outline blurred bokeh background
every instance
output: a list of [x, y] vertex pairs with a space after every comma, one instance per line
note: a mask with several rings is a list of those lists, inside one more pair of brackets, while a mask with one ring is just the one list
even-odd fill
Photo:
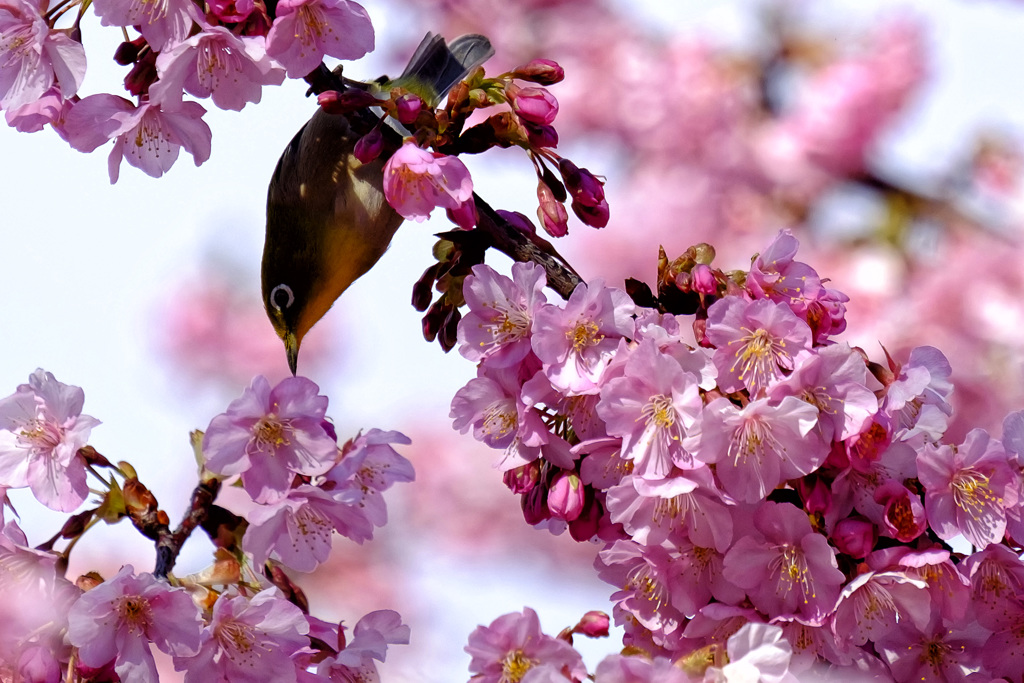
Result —
[[[1024, 3], [1001, 0], [842, 1], [686, 0], [679, 2], [608, 0], [366, 0], [377, 30], [378, 50], [345, 70], [350, 78], [396, 74], [424, 32], [486, 32], [498, 49], [489, 74], [544, 56], [563, 64], [568, 78], [551, 90], [559, 99], [559, 151], [606, 179], [612, 222], [599, 232], [573, 222], [558, 246], [585, 278], [653, 280], [659, 243], [673, 257], [700, 240], [715, 244], [722, 267], [743, 268], [780, 228], [792, 228], [802, 242], [800, 257], [850, 297], [847, 338], [881, 362], [883, 345], [899, 360], [920, 343], [940, 347], [950, 359], [957, 388], [952, 441], [977, 425], [998, 434], [1003, 415], [1024, 405], [1024, 195], [1021, 184], [1024, 84], [1015, 66], [1024, 63]], [[0, 129], [0, 396], [12, 392], [37, 366], [86, 391], [86, 412], [103, 421], [91, 443], [109, 458], [130, 461], [173, 519], [180, 518], [196, 476], [187, 433], [206, 426], [260, 372], [275, 381], [287, 373], [283, 350], [261, 310], [259, 282], [266, 186], [281, 150], [315, 108], [300, 82], [288, 82], [237, 114], [206, 107], [214, 134], [212, 159], [197, 169], [186, 154], [161, 180], [125, 167], [116, 186], [107, 181], [106, 148], [80, 155], [50, 130], [30, 135]], [[405, 453], [416, 464], [417, 481], [388, 491], [391, 523], [364, 547], [339, 542], [331, 562], [313, 575], [297, 577], [320, 617], [353, 623], [368, 610], [396, 608], [413, 628], [412, 645], [395, 649], [382, 671], [385, 681], [448, 681], [466, 679], [465, 637], [476, 625], [531, 604], [548, 632], [555, 633], [590, 609], [610, 609], [610, 592], [589, 569], [597, 548], [526, 527], [517, 502], [492, 468], [496, 453], [450, 429], [449, 399], [476, 372], [471, 364], [422, 340], [419, 316], [409, 304], [412, 285], [431, 261], [432, 234], [449, 228], [442, 215], [425, 224], [405, 224], [383, 261], [350, 289], [305, 340], [300, 371], [322, 386], [341, 439], [369, 427], [400, 430], [414, 439]], [[494, 206], [535, 215], [535, 179], [523, 153], [499, 150], [468, 161], [479, 193]], [[93, 531], [75, 551], [70, 574], [96, 568], [110, 575], [124, 562], [151, 569], [152, 547], [126, 525]], [[84, 27], [90, 66], [81, 94], [118, 91], [125, 72], [111, 60], [120, 32], [92, 23]], [[62, 521], [16, 491], [12, 496], [33, 542], [53, 535]], [[199, 536], [188, 543], [178, 573], [199, 570], [210, 561], [210, 545]], [[585, 646], [589, 665], [617, 647], [613, 640]]]

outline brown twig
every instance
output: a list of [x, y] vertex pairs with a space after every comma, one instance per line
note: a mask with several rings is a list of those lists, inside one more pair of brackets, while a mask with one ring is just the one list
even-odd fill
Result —
[[195, 528], [201, 525], [208, 516], [220, 487], [220, 480], [212, 479], [201, 483], [193, 490], [190, 507], [181, 523], [173, 532], [164, 524], [158, 531], [156, 542], [157, 558], [154, 575], [158, 577], [166, 577], [173, 568], [182, 547]]

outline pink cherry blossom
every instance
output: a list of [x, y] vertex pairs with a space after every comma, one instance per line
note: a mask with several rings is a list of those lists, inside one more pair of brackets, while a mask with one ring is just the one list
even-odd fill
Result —
[[678, 471], [672, 476], [657, 482], [651, 482], [629, 475], [623, 477], [620, 483], [610, 488], [607, 493], [606, 505], [612, 522], [620, 523], [636, 542], [646, 545], [656, 545], [668, 540], [685, 536], [695, 545], [706, 548], [716, 548], [722, 553], [732, 544], [733, 522], [727, 506], [715, 485], [709, 468], [703, 467], [698, 469]]
[[926, 625], [918, 626], [911, 620], [899, 621], [893, 631], [874, 644], [876, 649], [889, 666], [891, 674], [897, 683], [907, 683], [921, 681], [941, 681], [951, 683], [964, 683], [968, 682], [967, 672], [977, 667], [980, 663], [987, 632], [973, 623], [965, 627], [951, 628], [934, 612], [931, 619]]
[[554, 672], [565, 671], [572, 681], [582, 681], [588, 676], [581, 657], [568, 642], [545, 635], [541, 630], [539, 620], [535, 611], [527, 607], [521, 613], [510, 613], [497, 618], [489, 626], [480, 626], [470, 634], [465, 650], [472, 657], [469, 667], [474, 683], [505, 683], [511, 681], [550, 681], [567, 680], [563, 678], [542, 677], [529, 673], [542, 667], [550, 667]]
[[729, 662], [722, 667], [710, 667], [704, 676], [704, 683], [798, 683], [798, 679], [788, 671], [792, 654], [792, 646], [783, 636], [783, 630], [778, 626], [759, 623], [747, 623], [728, 639], [726, 648]]
[[464, 203], [472, 201], [473, 183], [468, 170], [460, 159], [423, 149], [411, 141], [407, 141], [393, 154], [384, 167], [384, 191], [387, 201], [403, 217], [421, 222], [428, 218], [434, 208], [439, 207], [455, 210], [461, 208]]
[[820, 624], [833, 610], [845, 577], [838, 569], [834, 553], [823, 536], [813, 531], [807, 516], [803, 511], [789, 504], [766, 502], [761, 504], [754, 518], [755, 532], [739, 539], [725, 556], [724, 572], [725, 578], [746, 591], [755, 607], [770, 618], [781, 616], [799, 616]]
[[601, 551], [595, 564], [599, 577], [604, 581], [619, 588], [610, 598], [622, 609], [651, 632], [656, 642], [663, 643], [679, 638], [688, 616], [686, 610], [692, 609], [695, 601], [690, 593], [707, 590], [704, 581], [689, 585], [693, 574], [705, 574], [700, 566], [693, 566], [688, 576], [680, 571], [678, 550], [668, 544], [642, 546], [631, 540], [618, 540]]
[[240, 110], [249, 102], [256, 103], [260, 102], [262, 85], [281, 85], [285, 71], [266, 55], [263, 37], [237, 36], [223, 26], [204, 26], [202, 31], [160, 53], [155, 64], [160, 78], [149, 90], [151, 99], [170, 107], [180, 104], [183, 90], [199, 98], [212, 97], [214, 104], [221, 109]]
[[249, 522], [242, 544], [244, 549], [253, 554], [253, 563], [260, 567], [269, 558], [277, 559], [285, 566], [300, 572], [310, 572], [329, 558], [334, 530], [360, 543], [373, 537], [373, 525], [360, 508], [361, 496], [358, 491], [326, 491], [316, 486], [302, 485], [288, 490], [284, 497], [264, 505], [233, 505], [221, 503], [230, 510], [245, 517]]
[[392, 610], [378, 610], [365, 615], [356, 624], [352, 633], [353, 637], [337, 655], [326, 659], [317, 668], [318, 674], [329, 677], [330, 681], [380, 681], [375, 661], [385, 662], [388, 645], [405, 644], [410, 643], [410, 627], [402, 623], [401, 615]]
[[798, 313], [806, 309], [806, 300], [815, 298], [822, 287], [821, 281], [816, 271], [809, 265], [794, 260], [799, 243], [790, 230], [782, 230], [762, 253], [753, 261], [745, 283], [748, 290], [757, 298], [766, 298], [778, 303], [788, 303], [794, 311]]
[[599, 663], [595, 672], [594, 683], [695, 683], [694, 679], [673, 663], [671, 659], [664, 657], [649, 658], [641, 655], [628, 656], [620, 654], [613, 654], [605, 658]]
[[767, 395], [775, 402], [788, 395], [801, 398], [819, 408], [819, 425], [824, 441], [845, 440], [863, 431], [878, 408], [878, 400], [868, 385], [877, 384], [869, 374], [863, 357], [844, 342], [799, 353], [796, 358], [794, 370], [790, 376], [772, 386]]
[[196, 166], [206, 161], [210, 155], [212, 133], [202, 117], [206, 110], [196, 102], [183, 102], [178, 108], [166, 109], [159, 104], [145, 101], [137, 107], [126, 99], [107, 94], [97, 94], [84, 98], [73, 106], [67, 115], [65, 128], [70, 145], [81, 152], [90, 152], [110, 140], [114, 139], [114, 145], [108, 160], [108, 171], [112, 183], [117, 182], [121, 160], [126, 159], [129, 164], [154, 177], [161, 177], [175, 162], [182, 147], [193, 156]]
[[267, 37], [267, 53], [287, 68], [288, 78], [301, 78], [314, 70], [326, 55], [343, 60], [357, 60], [374, 49], [374, 31], [367, 12], [359, 3], [348, 0], [281, 0], [277, 5], [274, 22]]
[[69, 37], [66, 31], [51, 29], [40, 11], [39, 3], [28, 0], [0, 0], [0, 109], [12, 110], [35, 102], [56, 85], [63, 100], [76, 94], [84, 78], [86, 67], [86, 57], [83, 45]]
[[8, 109], [5, 113], [5, 118], [8, 124], [20, 132], [37, 132], [41, 130], [47, 125], [51, 125], [64, 138], [63, 127], [64, 120], [71, 107], [71, 102], [63, 98], [58, 87], [54, 86], [47, 91], [37, 100], [21, 106]]
[[753, 401], [741, 409], [725, 398], [714, 399], [705, 409], [699, 443], [694, 452], [697, 459], [705, 463], [716, 463], [716, 473], [726, 492], [738, 500], [753, 503], [762, 500], [783, 481], [809, 474], [821, 465], [828, 454], [828, 447], [813, 430], [818, 418], [818, 409], [792, 396], [787, 396], [777, 405], [771, 405], [767, 399]]
[[126, 565], [115, 576], [83, 594], [71, 608], [69, 614], [68, 639], [77, 649], [81, 663], [94, 668], [102, 667], [113, 660], [116, 673], [124, 683], [141, 683], [157, 680], [157, 672], [151, 649], [151, 643], [165, 653], [181, 656], [194, 655], [199, 648], [202, 625], [198, 609], [185, 589], [175, 588], [147, 573], [135, 575], [132, 565]]
[[98, 0], [93, 6], [103, 26], [136, 26], [153, 50], [161, 52], [172, 47], [187, 38], [198, 13], [193, 3], [188, 0], [166, 0], [158, 3], [145, 0]]
[[798, 318], [787, 304], [761, 299], [750, 302], [735, 296], [727, 296], [717, 301], [708, 309], [707, 338], [716, 348], [713, 360], [718, 370], [719, 386], [724, 391], [731, 392], [746, 388], [753, 397], [793, 369], [794, 359], [800, 350], [811, 349], [811, 332], [806, 323]]
[[971, 544], [979, 548], [1001, 541], [1006, 531], [1006, 509], [1015, 506], [1018, 501], [1019, 477], [1011, 469], [1007, 454], [998, 441], [991, 439], [984, 430], [975, 429], [968, 434], [963, 444], [957, 448], [947, 445], [938, 446], [926, 445], [917, 457], [919, 478], [925, 489], [925, 509], [931, 527], [940, 538], [948, 540], [962, 533]]
[[263, 503], [274, 501], [284, 496], [295, 474], [310, 475], [324, 474], [334, 463], [337, 452], [336, 442], [323, 427], [328, 398], [318, 394], [320, 387], [304, 377], [287, 377], [272, 389], [264, 376], [257, 376], [239, 399], [230, 404], [227, 411], [213, 418], [204, 436], [203, 449], [208, 469], [224, 476], [241, 475], [243, 486], [256, 502]]
[[659, 351], [653, 338], [641, 342], [625, 361], [624, 376], [612, 379], [602, 386], [597, 411], [606, 424], [608, 435], [623, 437], [621, 457], [633, 461], [637, 476], [649, 479], [661, 479], [668, 475], [674, 465], [688, 470], [700, 466], [683, 446], [684, 438], [700, 417], [703, 405], [698, 388], [698, 378], [684, 370], [674, 358]]
[[932, 347], [923, 346], [912, 349], [908, 363], [898, 370], [898, 378], [887, 387], [885, 399], [882, 405], [882, 411], [896, 422], [896, 438], [906, 441], [918, 436], [926, 441], [937, 442], [946, 429], [952, 409], [949, 401], [954, 385], [948, 380], [953, 371], [948, 361], [941, 351]]
[[928, 623], [931, 602], [925, 581], [910, 578], [901, 572], [867, 572], [857, 576], [844, 586], [837, 605], [834, 624], [837, 640], [842, 644], [863, 645], [869, 641], [877, 641], [895, 629], [897, 621], [910, 619], [922, 627]]
[[602, 280], [597, 279], [588, 284], [581, 284], [576, 287], [563, 308], [552, 305], [544, 306], [537, 312], [534, 323], [533, 350], [545, 365], [545, 373], [555, 387], [570, 394], [598, 393], [600, 380], [621, 338], [631, 336], [635, 329], [632, 315], [635, 307], [628, 295], [622, 290], [605, 287]]
[[291, 657], [310, 642], [306, 636], [309, 626], [302, 611], [283, 597], [278, 588], [268, 588], [249, 598], [230, 591], [221, 595], [214, 604], [211, 621], [202, 631], [201, 643], [195, 656], [176, 656], [174, 660], [176, 671], [185, 671], [184, 683], [226, 682], [255, 683], [271, 680], [292, 683], [296, 680], [296, 669]]
[[86, 444], [92, 428], [100, 423], [97, 419], [81, 414], [85, 396], [81, 388], [64, 384], [56, 380], [53, 374], [38, 369], [30, 376], [28, 384], [20, 385], [14, 394], [0, 400], [0, 484], [8, 488], [30, 487], [36, 498], [46, 506], [58, 511], [73, 511], [84, 501], [89, 492], [86, 480], [85, 460], [78, 452]]
[[483, 265], [474, 266], [472, 273], [464, 282], [463, 291], [469, 310], [460, 321], [458, 329], [459, 350], [464, 357], [472, 361], [485, 361], [493, 367], [506, 367], [519, 363], [531, 352], [531, 334], [534, 314], [546, 300], [543, 290], [547, 280], [543, 268], [534, 263], [517, 263], [512, 265], [512, 280]]
[[517, 468], [541, 457], [562, 469], [572, 469], [574, 461], [568, 442], [548, 430], [539, 411], [525, 402], [524, 397], [530, 394], [532, 384], [547, 384], [546, 378], [540, 373], [523, 384], [515, 368], [500, 368], [492, 370], [482, 367], [480, 377], [472, 380], [457, 392], [453, 400], [450, 415], [453, 419], [453, 428], [465, 434], [472, 426], [475, 438], [495, 448], [504, 449], [503, 457], [496, 466], [503, 472]]

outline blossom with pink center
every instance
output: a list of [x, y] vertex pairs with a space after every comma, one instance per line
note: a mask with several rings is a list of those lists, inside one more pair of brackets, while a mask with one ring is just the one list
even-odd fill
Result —
[[469, 171], [459, 158], [422, 149], [415, 142], [407, 141], [391, 157], [385, 165], [383, 172], [383, 186], [386, 200], [402, 217], [420, 222], [428, 219], [433, 209], [440, 206], [447, 209], [458, 210], [464, 203], [473, 201], [473, 184]]
[[991, 630], [996, 631], [1007, 627], [1007, 607], [1014, 604], [1024, 604], [1024, 561], [1012, 550], [1002, 545], [994, 544], [972, 555], [963, 563], [963, 569], [971, 583], [971, 596], [970, 603], [980, 623]]
[[906, 441], [920, 435], [926, 441], [937, 442], [945, 431], [953, 408], [949, 401], [954, 386], [949, 380], [952, 370], [948, 361], [940, 351], [934, 347], [922, 346], [912, 350], [907, 364], [894, 370], [899, 376], [887, 388], [881, 412], [893, 418], [895, 438]]
[[83, 594], [69, 610], [68, 640], [78, 649], [78, 659], [87, 666], [98, 669], [114, 661], [114, 668], [123, 683], [141, 683], [158, 680], [156, 667], [151, 650], [151, 644], [166, 653], [178, 656], [192, 656], [199, 650], [202, 625], [199, 610], [185, 589], [175, 588], [147, 573], [135, 575], [132, 565], [126, 565], [116, 575]]
[[319, 675], [328, 677], [332, 681], [363, 681], [369, 682], [379, 681], [379, 675], [374, 660], [385, 662], [388, 645], [409, 644], [410, 628], [401, 622], [401, 616], [393, 610], [378, 610], [365, 615], [356, 624], [352, 633], [353, 637], [337, 655], [326, 659], [318, 665], [317, 671]]
[[86, 69], [86, 57], [83, 45], [69, 37], [66, 31], [51, 29], [40, 11], [39, 3], [28, 0], [0, 0], [0, 109], [12, 110], [35, 102], [56, 85], [63, 100], [75, 95], [83, 80]]
[[202, 31], [160, 53], [156, 62], [159, 79], [149, 90], [151, 100], [170, 107], [181, 103], [183, 90], [199, 98], [211, 97], [215, 105], [222, 109], [240, 111], [248, 102], [259, 103], [263, 85], [280, 85], [285, 77], [284, 70], [266, 55], [263, 37], [237, 36], [224, 26], [204, 26]]
[[828, 447], [813, 428], [818, 418], [818, 408], [792, 396], [787, 396], [777, 405], [771, 405], [767, 399], [755, 400], [741, 409], [725, 398], [715, 399], [705, 408], [699, 443], [694, 452], [696, 459], [707, 464], [716, 463], [716, 473], [726, 492], [738, 500], [753, 503], [762, 500], [783, 481], [803, 476], [817, 469], [828, 455]]
[[211, 681], [254, 683], [271, 680], [289, 683], [296, 681], [296, 669], [291, 656], [309, 644], [306, 634], [310, 628], [301, 610], [284, 598], [278, 588], [268, 588], [250, 598], [229, 592], [222, 594], [214, 605], [210, 623], [204, 628], [198, 653], [193, 656], [177, 656], [174, 661], [176, 671], [185, 671], [184, 683], [197, 683]]
[[655, 545], [684, 536], [696, 545], [707, 548], [713, 547], [724, 553], [732, 542], [733, 522], [728, 508], [715, 486], [709, 467], [680, 471], [662, 481], [652, 482], [629, 475], [623, 477], [620, 483], [607, 490], [606, 506], [612, 522], [621, 524], [634, 540], [645, 545]]
[[311, 476], [325, 473], [334, 463], [338, 445], [323, 425], [328, 399], [320, 394], [316, 384], [304, 377], [287, 377], [272, 389], [264, 376], [257, 376], [239, 398], [231, 403], [226, 412], [214, 417], [205, 433], [203, 447], [207, 470], [226, 476], [241, 475], [243, 486], [256, 502], [265, 503], [281, 499], [290, 487], [295, 474]]
[[458, 329], [459, 350], [464, 357], [472, 361], [486, 361], [491, 367], [507, 367], [520, 363], [531, 351], [531, 337], [534, 313], [547, 301], [543, 291], [546, 281], [544, 269], [534, 263], [515, 263], [512, 267], [512, 280], [483, 265], [474, 266], [472, 273], [464, 282], [463, 291], [469, 310], [460, 321]]
[[786, 303], [797, 313], [803, 312], [809, 299], [815, 299], [822, 288], [821, 280], [816, 271], [807, 264], [793, 260], [799, 247], [799, 242], [789, 230], [782, 230], [765, 250], [754, 259], [745, 282], [747, 288], [755, 298], [766, 298], [777, 303]]
[[679, 637], [688, 615], [683, 610], [692, 607], [693, 600], [690, 591], [698, 592], [706, 587], [703, 582], [692, 586], [687, 583], [694, 573], [702, 574], [701, 567], [691, 567], [690, 577], [679, 572], [678, 552], [667, 544], [643, 546], [631, 540], [617, 540], [599, 553], [594, 565], [603, 581], [619, 588], [610, 599], [653, 633], [656, 642], [663, 643]]
[[[873, 571], [897, 571], [909, 578], [924, 581], [927, 585], [933, 608], [940, 610], [943, 618], [949, 622], [961, 620], [971, 607], [972, 598], [969, 579], [959, 570], [964, 564], [953, 564], [950, 551], [938, 546], [917, 550], [901, 545], [875, 551], [867, 559], [867, 564]], [[989, 549], [1001, 547], [993, 545]], [[971, 571], [965, 567], [964, 572]]]
[[212, 132], [202, 118], [206, 110], [196, 102], [183, 102], [179, 107], [165, 108], [158, 103], [145, 101], [137, 107], [127, 99], [107, 94], [90, 95], [76, 103], [66, 115], [65, 130], [71, 147], [83, 152], [90, 152], [112, 139], [115, 143], [108, 159], [108, 172], [112, 184], [117, 181], [122, 158], [152, 177], [160, 177], [174, 164], [182, 147], [193, 156], [197, 167], [210, 157]]
[[549, 431], [539, 410], [526, 403], [524, 398], [535, 384], [547, 383], [546, 377], [539, 373], [523, 385], [520, 376], [525, 368], [497, 368], [492, 370], [483, 365], [480, 369], [481, 376], [469, 381], [453, 398], [450, 416], [453, 420], [453, 428], [465, 434], [472, 426], [475, 438], [494, 448], [504, 449], [502, 459], [495, 465], [503, 472], [517, 468], [541, 457], [562, 469], [572, 469], [574, 461], [569, 444], [562, 438]]
[[928, 526], [925, 510], [918, 495], [913, 493], [897, 480], [889, 480], [874, 490], [874, 500], [883, 506], [882, 522], [880, 526], [885, 535], [905, 543], [912, 541], [925, 532]]
[[858, 575], [843, 588], [836, 609], [834, 628], [838, 640], [843, 643], [861, 646], [870, 641], [877, 641], [895, 628], [898, 620], [910, 619], [922, 627], [927, 624], [930, 614], [931, 602], [926, 582], [908, 577], [902, 572], [868, 572]]
[[1019, 478], [1010, 467], [1009, 458], [999, 442], [991, 438], [984, 430], [976, 429], [970, 431], [960, 447], [926, 445], [917, 455], [918, 478], [925, 489], [925, 507], [930, 526], [940, 538], [947, 540], [961, 534], [973, 545], [979, 548], [1002, 541], [1006, 528], [1006, 510], [1015, 506], [1018, 501]]
[[157, 52], [161, 52], [172, 47], [187, 38], [192, 27], [199, 14], [193, 3], [188, 0], [163, 0], [159, 3], [148, 0], [97, 0], [93, 5], [95, 12], [101, 19], [101, 25], [108, 26], [137, 27], [152, 49]]
[[973, 622], [969, 625], [958, 624], [950, 628], [937, 613], [933, 612], [931, 620], [926, 625], [918, 626], [911, 620], [901, 620], [891, 632], [875, 643], [875, 648], [888, 666], [895, 683], [908, 683], [921, 681], [968, 682], [968, 672], [977, 668], [980, 663], [984, 644], [989, 633]]
[[778, 401], [785, 396], [795, 396], [819, 408], [819, 426], [824, 441], [829, 444], [833, 439], [843, 441], [863, 431], [878, 408], [878, 400], [868, 386], [870, 380], [864, 358], [844, 342], [800, 353], [795, 360], [795, 368], [790, 376], [772, 386], [767, 394], [770, 399]]
[[799, 352], [811, 349], [811, 332], [806, 323], [798, 318], [788, 305], [763, 299], [748, 301], [738, 296], [726, 296], [712, 304], [708, 311], [706, 334], [708, 339], [716, 348], [713, 361], [718, 370], [719, 385], [723, 391], [731, 392], [746, 388], [752, 397], [780, 379], [794, 367], [794, 359]]
[[390, 488], [395, 482], [412, 482], [415, 478], [415, 473], [411, 462], [396, 451], [392, 444], [408, 445], [412, 442], [408, 437], [398, 431], [385, 431], [373, 428], [346, 443], [342, 449], [341, 460], [324, 475], [325, 485], [336, 490], [347, 487], [358, 489], [362, 494], [364, 499], [375, 496]]
[[722, 667], [710, 667], [705, 674], [704, 683], [798, 683], [798, 679], [790, 673], [789, 668], [793, 650], [790, 644], [783, 636], [783, 630], [778, 626], [759, 623], [747, 623], [728, 639], [726, 647], [729, 662]]
[[288, 78], [301, 78], [315, 69], [326, 55], [342, 60], [357, 60], [374, 49], [374, 30], [365, 8], [358, 3], [350, 0], [281, 0], [277, 5], [274, 22], [267, 36], [267, 53], [287, 68]]
[[744, 589], [755, 607], [770, 618], [797, 616], [819, 624], [833, 611], [845, 577], [839, 569], [834, 553], [824, 536], [813, 531], [807, 515], [797, 507], [784, 503], [764, 502], [758, 509], [753, 521], [755, 532], [740, 538], [726, 554], [723, 572], [727, 580]]
[[[587, 672], [580, 655], [569, 643], [542, 633], [536, 612], [526, 606], [522, 613], [510, 613], [497, 618], [488, 626], [479, 626], [469, 636], [465, 650], [472, 658], [469, 667], [474, 683], [507, 683], [514, 681], [523, 683], [560, 680], [581, 681], [587, 678]], [[537, 669], [546, 669], [547, 676], [539, 676]], [[557, 677], [558, 672], [564, 671], [567, 676]]]
[[9, 488], [30, 487], [35, 497], [48, 508], [66, 512], [76, 509], [88, 495], [85, 461], [78, 451], [87, 443], [91, 430], [100, 421], [81, 413], [84, 403], [84, 393], [81, 388], [64, 384], [56, 380], [53, 374], [38, 369], [29, 377], [29, 383], [20, 385], [12, 395], [0, 400], [0, 485]]
[[673, 357], [660, 352], [653, 340], [644, 340], [630, 353], [624, 368], [624, 375], [610, 380], [601, 387], [597, 413], [604, 420], [609, 435], [623, 437], [621, 457], [633, 461], [636, 476], [653, 480], [665, 478], [675, 465], [688, 470], [701, 466], [683, 446], [683, 441], [700, 416], [703, 405], [695, 376], [685, 371]]
[[635, 329], [632, 317], [635, 307], [628, 295], [622, 290], [605, 287], [602, 280], [597, 279], [588, 284], [578, 284], [563, 308], [553, 305], [542, 306], [534, 318], [533, 351], [545, 365], [544, 372], [555, 387], [572, 395], [577, 394], [598, 393], [603, 372], [611, 360], [621, 338], [633, 336]]
[[242, 544], [245, 551], [252, 553], [254, 565], [260, 566], [272, 557], [291, 569], [309, 573], [328, 559], [332, 545], [332, 536], [335, 531], [360, 543], [373, 537], [373, 525], [360, 508], [361, 496], [359, 490], [327, 491], [316, 486], [303, 485], [288, 490], [286, 496], [267, 504], [233, 505], [225, 501], [220, 504], [249, 521]]

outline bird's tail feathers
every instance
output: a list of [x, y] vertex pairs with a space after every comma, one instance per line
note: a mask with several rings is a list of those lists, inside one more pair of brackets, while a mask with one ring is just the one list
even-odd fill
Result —
[[457, 37], [447, 44], [442, 36], [428, 32], [418, 47], [398, 82], [419, 81], [428, 86], [439, 102], [456, 83], [466, 77], [473, 69], [482, 64], [494, 54], [494, 50], [488, 38], [479, 34], [467, 34]]

